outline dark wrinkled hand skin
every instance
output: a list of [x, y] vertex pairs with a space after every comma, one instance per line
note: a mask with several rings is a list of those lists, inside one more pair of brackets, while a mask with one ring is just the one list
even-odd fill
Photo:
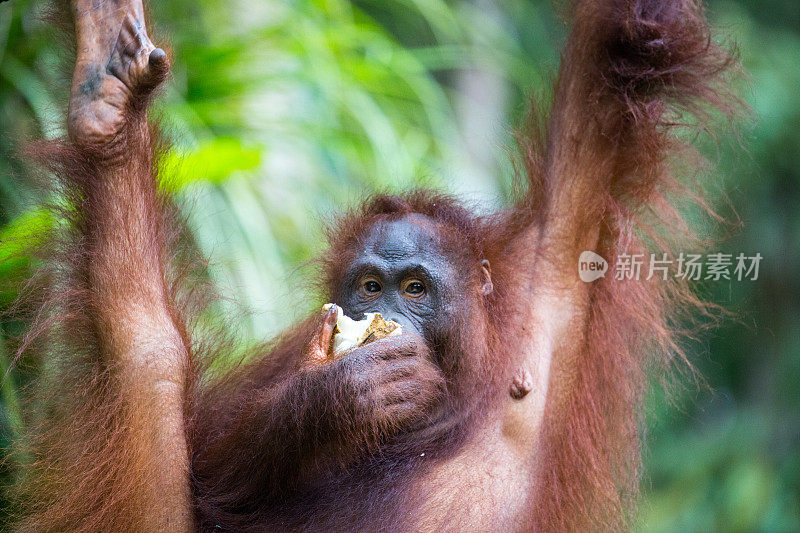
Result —
[[344, 378], [344, 387], [353, 395], [354, 406], [362, 413], [357, 417], [377, 424], [377, 430], [389, 434], [421, 422], [429, 420], [444, 391], [444, 378], [440, 369], [433, 363], [430, 350], [419, 335], [408, 333], [384, 338], [353, 349], [336, 359], [330, 350], [337, 316], [336, 310], [332, 308], [321, 313], [314, 333], [305, 348], [298, 367], [301, 372], [320, 373], [323, 380], [330, 381]]
[[155, 46], [147, 34], [141, 0], [132, 0], [123, 8], [116, 2], [93, 2], [89, 0], [78, 0], [72, 5], [78, 43], [78, 53], [73, 76], [67, 124], [70, 140], [78, 146], [108, 152], [115, 148], [119, 149], [127, 143], [123, 133], [126, 123], [137, 122], [141, 125], [143, 121], [131, 121], [133, 111], [143, 112], [151, 94], [169, 75], [170, 66], [166, 52]]
[[378, 340], [350, 351], [333, 365], [348, 377], [358, 404], [363, 408], [372, 411], [374, 420], [387, 434], [427, 422], [432, 418], [444, 392], [444, 378], [440, 369], [432, 362], [430, 351], [422, 338], [413, 334], [403, 334]]

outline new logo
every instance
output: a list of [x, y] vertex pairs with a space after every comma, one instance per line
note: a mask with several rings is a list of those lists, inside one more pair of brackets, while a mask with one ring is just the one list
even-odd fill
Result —
[[608, 269], [608, 262], [601, 256], [592, 251], [585, 251], [580, 254], [578, 265], [578, 271], [580, 279], [584, 282], [592, 282], [604, 276]]

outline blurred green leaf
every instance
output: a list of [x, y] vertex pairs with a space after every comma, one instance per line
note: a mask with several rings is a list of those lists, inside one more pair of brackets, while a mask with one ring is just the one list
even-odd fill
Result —
[[239, 171], [251, 171], [258, 167], [261, 161], [262, 151], [249, 147], [245, 147], [239, 139], [218, 137], [200, 146], [197, 150], [188, 153], [184, 152], [171, 151], [166, 155], [161, 163], [161, 185], [167, 192], [175, 192], [195, 182], [203, 181], [215, 184], [220, 184]]
[[28, 250], [41, 244], [50, 233], [53, 227], [54, 219], [51, 213], [43, 208], [27, 212], [0, 230], [0, 276], [9, 275], [11, 270], [18, 268], [20, 264], [27, 264], [28, 258]]

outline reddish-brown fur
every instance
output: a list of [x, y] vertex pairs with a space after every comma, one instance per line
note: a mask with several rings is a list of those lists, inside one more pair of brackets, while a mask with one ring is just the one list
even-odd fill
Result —
[[[615, 281], [612, 275], [585, 286], [576, 280], [577, 253], [591, 248], [612, 263], [618, 253], [674, 252], [676, 246], [697, 244], [673, 204], [684, 196], [700, 198], [673, 174], [677, 158], [695, 159], [675, 135], [680, 125], [704, 129], [713, 107], [730, 117], [736, 104], [723, 88], [731, 58], [711, 40], [701, 7], [691, 0], [584, 0], [572, 5], [572, 26], [549, 116], [545, 122], [533, 113], [519, 137], [530, 187], [513, 208], [490, 217], [476, 217], [449, 197], [423, 191], [373, 198], [353, 213], [342, 217], [329, 231], [330, 248], [321, 262], [323, 299], [334, 301], [343, 270], [374, 223], [419, 213], [437, 227], [447, 257], [463, 274], [467, 312], [433, 347], [446, 392], [442, 417], [420, 431], [398, 433], [368, 409], [334, 435], [324, 421], [340, 416], [341, 381], [318, 382], [296, 370], [319, 320], [313, 316], [254, 353], [253, 361], [219, 377], [204, 370], [205, 364], [232, 345], [217, 337], [205, 343], [194, 330], [192, 317], [204, 309], [207, 291], [191, 282], [172, 207], [157, 191], [158, 176], [150, 159], [160, 153], [143, 126], [148, 92], [126, 110], [127, 186], [111, 192], [100, 179], [108, 153], [67, 140], [36, 145], [31, 152], [63, 181], [69, 226], [46, 275], [50, 291], [28, 339], [41, 341], [50, 366], [37, 390], [37, 421], [23, 449], [32, 456], [17, 491], [21, 531], [90, 530], [129, 531], [152, 529], [147, 504], [154, 499], [148, 484], [157, 471], [148, 423], [159, 426], [159, 412], [141, 399], [153, 390], [130, 384], [130, 360], [104, 340], [107, 312], [136, 328], [138, 316], [126, 307], [134, 292], [154, 290], [152, 286], [133, 287], [135, 277], [118, 270], [103, 272], [114, 291], [98, 295], [89, 280], [110, 247], [119, 268], [152, 265], [161, 281], [156, 305], [175, 327], [187, 357], [180, 369], [178, 399], [182, 402], [191, 462], [195, 526], [202, 530], [326, 530], [427, 529], [432, 524], [456, 530], [481, 529], [480, 516], [498, 517], [489, 523], [498, 530], [574, 531], [621, 530], [630, 527], [640, 473], [639, 434], [646, 371], [680, 358], [678, 313], [702, 305], [685, 286], [673, 281]], [[543, 378], [544, 410], [541, 424], [523, 414], [526, 483], [514, 485], [515, 502], [472, 501], [476, 510], [432, 504], [442, 498], [435, 475], [457, 458], [483, 468], [481, 456], [464, 454], [499, 419], [523, 405], [509, 396], [509, 386], [519, 366]], [[309, 404], [319, 404], [320, 419], [301, 422], [326, 438], [324, 447], [300, 438], [300, 433], [262, 434], [260, 428], [294, 424]], [[138, 223], [119, 224], [110, 219], [109, 206], [120, 199], [133, 207]], [[564, 332], [551, 352], [525, 351], [549, 331]], [[480, 260], [489, 259], [494, 290], [483, 296]], [[125, 226], [143, 249], [132, 252], [116, 239]], [[568, 310], [566, 321], [548, 315], [549, 306]], [[508, 518], [503, 511], [521, 502], [526, 510]], [[531, 368], [538, 359], [550, 361], [545, 372]], [[310, 453], [298, 469], [285, 468]], [[277, 450], [273, 444], [282, 440], [293, 444]]]
[[[586, 157], [574, 163], [593, 171], [585, 190], [573, 197], [573, 206], [587, 209], [588, 226], [599, 221], [600, 233], [596, 251], [609, 260], [620, 253], [666, 252], [674, 259], [679, 251], [695, 250], [700, 245], [672, 204], [687, 206], [700, 195], [676, 177], [680, 155], [690, 163], [698, 157], [675, 137], [681, 126], [703, 132], [714, 109], [732, 117], [738, 104], [726, 85], [733, 59], [713, 42], [699, 2], [694, 0], [578, 2], [573, 8], [575, 21], [561, 68], [548, 139], [553, 142], [553, 130], [566, 122], [580, 120], [583, 137], [571, 142], [585, 145]], [[573, 389], [559, 399], [559, 408], [548, 408], [537, 506], [533, 506], [536, 523], [541, 529], [566, 530], [576, 527], [623, 529], [629, 524], [640, 476], [639, 433], [646, 371], [653, 362], [659, 370], [684, 357], [679, 344], [682, 315], [704, 307], [685, 284], [671, 277], [665, 283], [656, 275], [651, 281], [619, 282], [608, 276], [594, 283], [585, 329], [586, 340], [581, 364], [575, 368]], [[574, 98], [581, 98], [584, 117], [564, 116], [571, 83], [576, 84]]]
[[[371, 420], [371, 410], [335, 438], [333, 448], [313, 454], [314, 462], [299, 470], [281, 468], [297, 461], [291, 452], [303, 453], [306, 444], [287, 431], [276, 440], [287, 449], [275, 454], [275, 446], [254, 447], [249, 443], [272, 440], [260, 430], [273, 424], [272, 419], [301, 412], [305, 404], [325, 401], [332, 402], [331, 409], [343, 409], [334, 400], [343, 384], [337, 379], [322, 383], [304, 377], [295, 388], [307, 391], [285, 404], [286, 409], [276, 413], [269, 411], [270, 394], [294, 374], [318, 320], [314, 317], [285, 334], [272, 351], [212, 386], [200, 400], [194, 428], [194, 470], [201, 530], [219, 524], [232, 530], [310, 529], [315, 530], [357, 530], [376, 523], [388, 529], [408, 527], [415, 512], [417, 495], [408, 493], [414, 480], [430, 468], [429, 464], [456, 454], [478, 418], [489, 416], [501, 397], [507, 395], [506, 362], [496, 359], [500, 331], [493, 330], [491, 316], [496, 305], [502, 307], [503, 291], [485, 305], [476, 298], [473, 313], [454, 329], [456, 336], [442, 337], [434, 349], [449, 392], [443, 414], [432, 426], [388, 439], [383, 435], [387, 430]], [[396, 219], [411, 213], [425, 214], [440, 225], [449, 259], [466, 272], [482, 255], [482, 225], [452, 199], [428, 192], [416, 192], [404, 197], [380, 196], [366, 202], [360, 210], [341, 219], [330, 231], [331, 246], [321, 265], [325, 278], [323, 300], [335, 301], [342, 270], [369, 228], [378, 221]], [[324, 421], [334, 416], [323, 409], [311, 434], [323, 441], [331, 430]], [[252, 464], [273, 464], [254, 473]], [[477, 286], [479, 270], [467, 284]], [[418, 461], [421, 452], [427, 456], [426, 461]], [[276, 485], [274, 494], [264, 489]], [[504, 313], [499, 310], [493, 315], [499, 319]]]

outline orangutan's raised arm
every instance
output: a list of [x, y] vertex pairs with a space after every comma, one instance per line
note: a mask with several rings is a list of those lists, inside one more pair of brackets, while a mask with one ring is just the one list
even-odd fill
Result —
[[188, 531], [192, 521], [183, 407], [188, 358], [184, 329], [166, 280], [169, 235], [168, 208], [158, 194], [153, 158], [154, 149], [146, 114], [152, 92], [169, 74], [167, 54], [152, 44], [146, 32], [142, 0], [105, 1], [75, 0], [71, 4], [77, 39], [77, 54], [68, 117], [68, 140], [39, 144], [31, 151], [55, 172], [71, 204], [69, 234], [60, 271], [66, 277], [53, 287], [54, 306], [64, 311], [55, 339], [63, 349], [59, 381], [50, 385], [57, 391], [57, 414], [46, 418], [30, 446], [39, 459], [29, 471], [30, 492], [24, 500], [31, 509], [22, 528], [38, 531]]
[[[735, 110], [722, 81], [733, 60], [713, 42], [701, 6], [694, 0], [578, 0], [571, 5], [571, 32], [562, 60], [552, 109], [545, 128], [538, 127], [535, 116], [525, 132], [546, 131], [545, 139], [522, 135], [521, 143], [530, 180], [530, 192], [515, 213], [529, 225], [521, 229], [514, 245], [531, 291], [530, 312], [521, 365], [531, 376], [529, 386], [534, 392], [520, 402], [509, 400], [511, 416], [525, 417], [530, 439], [538, 441], [541, 473], [536, 511], [542, 530], [561, 530], [589, 509], [607, 516], [623, 516], [625, 488], [631, 486], [633, 448], [638, 447], [635, 411], [640, 399], [647, 347], [664, 358], [672, 347], [671, 307], [685, 294], [681, 288], [659, 278], [622, 281], [613, 280], [617, 254], [647, 252], [646, 238], [683, 228], [682, 220], [670, 204], [670, 195], [682, 190], [670, 164], [685, 150], [676, 136], [676, 126], [690, 122], [695, 127], [705, 127], [711, 107], [729, 115]], [[592, 281], [579, 278], [579, 259], [584, 251], [596, 252], [609, 263], [605, 277]], [[602, 516], [585, 516], [587, 530], [605, 523]], [[601, 502], [581, 502], [569, 495], [592, 494]], [[655, 238], [661, 252], [670, 252], [663, 240]], [[582, 471], [580, 478], [565, 474], [569, 471]]]

